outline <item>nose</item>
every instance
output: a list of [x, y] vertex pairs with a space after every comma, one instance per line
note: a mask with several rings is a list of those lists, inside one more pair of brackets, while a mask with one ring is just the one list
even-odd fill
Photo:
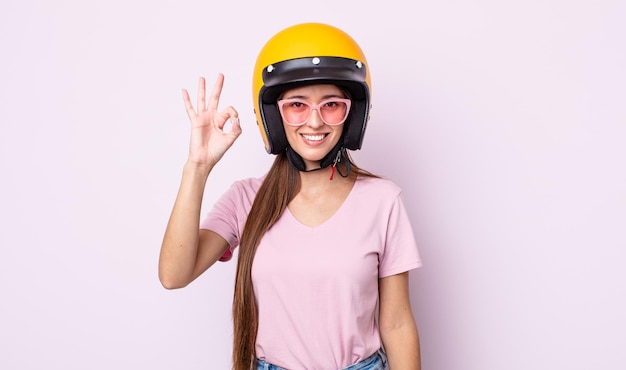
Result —
[[312, 128], [318, 128], [324, 126], [325, 124], [322, 120], [318, 109], [313, 109], [311, 113], [311, 115], [308, 121], [307, 122], [307, 126], [311, 127]]

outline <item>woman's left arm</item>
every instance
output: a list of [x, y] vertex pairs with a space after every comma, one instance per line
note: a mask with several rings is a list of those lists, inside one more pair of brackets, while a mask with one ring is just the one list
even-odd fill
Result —
[[408, 272], [398, 274], [379, 279], [379, 302], [380, 306], [379, 319], [379, 326], [384, 348], [387, 354], [390, 370], [421, 370], [420, 352], [418, 332], [411, 308], [410, 302]]

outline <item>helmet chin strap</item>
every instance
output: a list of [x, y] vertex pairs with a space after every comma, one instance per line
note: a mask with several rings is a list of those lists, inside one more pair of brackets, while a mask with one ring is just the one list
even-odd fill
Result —
[[[351, 166], [346, 154], [346, 150], [343, 146], [343, 142], [341, 139], [326, 156], [324, 156], [320, 161], [320, 167], [315, 169], [307, 170], [304, 161], [301, 156], [288, 145], [287, 146], [286, 151], [287, 157], [292, 166], [302, 172], [310, 172], [317, 171], [332, 165], [332, 172], [329, 180], [332, 180], [334, 176], [335, 170], [343, 177], [348, 177], [351, 171]], [[342, 163], [346, 171], [344, 174], [338, 166]]]

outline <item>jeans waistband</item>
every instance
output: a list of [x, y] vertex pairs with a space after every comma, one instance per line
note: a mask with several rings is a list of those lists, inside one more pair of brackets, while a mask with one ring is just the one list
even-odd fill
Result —
[[[367, 358], [359, 362], [349, 366], [342, 370], [382, 370], [387, 369], [387, 360], [385, 352], [382, 348]], [[271, 364], [266, 361], [261, 359], [257, 359], [257, 370], [287, 370], [287, 369]]]

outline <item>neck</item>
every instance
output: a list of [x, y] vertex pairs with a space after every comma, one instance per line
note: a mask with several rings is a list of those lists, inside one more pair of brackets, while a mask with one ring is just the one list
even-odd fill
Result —
[[353, 181], [356, 177], [356, 172], [351, 172], [349, 176], [345, 177], [341, 176], [336, 169], [331, 181], [331, 176], [333, 173], [332, 165], [325, 168], [307, 172], [300, 171], [301, 186], [308, 188], [324, 188], [336, 186], [343, 183]]
[[330, 181], [330, 177], [332, 172], [331, 166], [319, 169], [314, 168], [307, 171], [300, 171], [300, 177], [302, 185], [329, 185]]

